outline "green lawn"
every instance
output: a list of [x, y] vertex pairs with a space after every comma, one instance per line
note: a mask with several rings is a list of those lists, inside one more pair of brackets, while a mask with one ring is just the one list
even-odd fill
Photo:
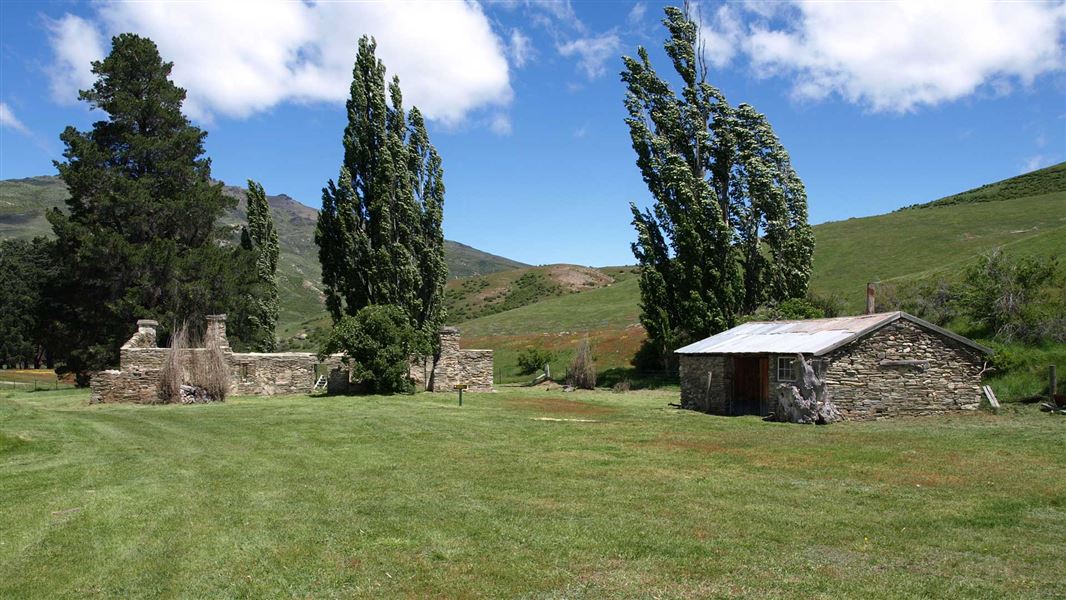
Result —
[[452, 395], [331, 398], [239, 398], [211, 406], [87, 406], [83, 390], [0, 395], [0, 598], [168, 597], [436, 597], [617, 598], [791, 597], [806, 598], [1054, 597], [1066, 594], [1062, 552], [1066, 538], [1066, 420], [1014, 407], [1007, 416], [979, 414], [821, 427], [769, 424], [754, 418], [722, 418], [669, 408], [677, 393], [583, 394], [507, 389], [495, 394], [468, 394], [461, 409]]

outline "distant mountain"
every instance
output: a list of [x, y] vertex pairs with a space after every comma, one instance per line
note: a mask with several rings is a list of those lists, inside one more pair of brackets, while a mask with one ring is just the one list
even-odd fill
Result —
[[[281, 252], [278, 271], [280, 283], [281, 313], [278, 334], [283, 339], [301, 333], [304, 323], [320, 321], [324, 313], [321, 285], [321, 272], [314, 238], [317, 210], [307, 206], [286, 195], [267, 196], [278, 232]], [[51, 228], [45, 217], [46, 211], [55, 207], [64, 208], [68, 193], [61, 179], [55, 176], [40, 176], [0, 181], [0, 238], [28, 238], [39, 235], [51, 235]], [[444, 246], [451, 278], [469, 277], [529, 266], [509, 259], [487, 253], [457, 242], [446, 241]], [[223, 217], [223, 224], [238, 226], [246, 222], [246, 204], [244, 187], [225, 186], [225, 193], [238, 199], [238, 206]]]

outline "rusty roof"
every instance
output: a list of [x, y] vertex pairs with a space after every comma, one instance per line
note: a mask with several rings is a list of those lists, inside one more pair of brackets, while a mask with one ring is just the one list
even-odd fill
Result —
[[676, 350], [677, 354], [736, 354], [759, 353], [790, 354], [797, 353], [821, 355], [903, 318], [924, 328], [953, 339], [984, 353], [990, 353], [989, 349], [961, 336], [906, 313], [894, 312], [834, 318], [780, 321], [755, 321], [746, 323]]

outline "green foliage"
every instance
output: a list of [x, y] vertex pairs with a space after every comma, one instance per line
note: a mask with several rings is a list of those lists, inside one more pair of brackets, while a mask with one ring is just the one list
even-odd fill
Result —
[[42, 295], [45, 282], [54, 276], [54, 260], [51, 243], [40, 237], [30, 240], [0, 240], [0, 365], [17, 366], [40, 368], [41, 364], [47, 360], [48, 299]]
[[80, 91], [80, 98], [107, 115], [86, 133], [68, 126], [60, 137], [65, 144], [64, 161], [55, 163], [70, 193], [66, 213], [55, 209], [47, 215], [55, 233], [59, 271], [45, 292], [56, 302], [57, 335], [66, 343], [63, 354], [67, 369], [82, 373], [116, 363], [119, 349], [138, 318], [155, 318], [165, 325], [186, 320], [198, 324], [206, 314], [229, 311], [244, 295], [254, 277], [254, 262], [239, 248], [229, 248], [220, 243], [225, 237], [215, 224], [221, 215], [235, 204], [210, 177], [210, 160], [202, 156], [206, 133], [190, 124], [180, 110], [186, 92], [169, 81], [172, 63], [163, 62], [153, 41], [131, 34], [113, 37], [111, 54], [91, 66], [97, 78], [91, 89]]
[[1066, 341], [1066, 299], [1056, 282], [1058, 266], [1055, 260], [1037, 260], [1030, 257], [1012, 258], [997, 249], [980, 257], [977, 263], [969, 268], [957, 294], [958, 309], [974, 324], [984, 327], [998, 339], [1005, 341], [1019, 340], [1033, 342], [1041, 340]]
[[422, 339], [410, 324], [407, 313], [397, 306], [385, 305], [372, 305], [362, 309], [352, 316], [344, 316], [334, 327], [322, 351], [323, 355], [343, 353], [345, 363], [351, 371], [353, 381], [362, 382], [371, 393], [409, 393], [414, 390], [409, 375], [409, 360], [412, 355], [426, 350], [420, 346]]
[[984, 185], [977, 188], [930, 202], [907, 206], [898, 210], [920, 209], [961, 204], [1004, 201], [1059, 192], [1066, 192], [1066, 162], [1000, 181]]
[[384, 64], [375, 57], [376, 41], [365, 36], [360, 39], [347, 108], [349, 121], [344, 133], [344, 159], [337, 182], [330, 180], [323, 192], [323, 204], [318, 221], [315, 238], [319, 251], [327, 309], [336, 323], [370, 305], [393, 305], [401, 308], [412, 325], [425, 341], [434, 341], [445, 316], [443, 302], [447, 271], [441, 225], [444, 197], [443, 172], [439, 155], [430, 143], [421, 114], [415, 107], [405, 116], [397, 77], [386, 88]]
[[665, 24], [671, 35], [664, 47], [684, 85], [678, 95], [655, 73], [645, 48], [638, 48], [638, 60], [624, 56], [627, 120], [638, 166], [655, 202], [651, 209], [631, 208], [638, 238], [632, 247], [641, 268], [641, 320], [660, 356], [668, 357], [675, 347], [732, 326], [739, 314], [753, 311], [758, 305], [806, 295], [814, 240], [808, 223], [805, 190], [767, 119], [748, 105], [729, 106], [721, 92], [706, 81], [706, 68], [696, 48], [700, 42], [697, 24], [682, 9], [667, 6]]
[[761, 306], [752, 313], [739, 318], [738, 322], [759, 321], [796, 320], [823, 318], [827, 316], [824, 308], [807, 299], [799, 298], [792, 298], [779, 303], [769, 304]]
[[519, 369], [519, 373], [523, 375], [529, 375], [543, 370], [546, 364], [551, 363], [555, 358], [555, 353], [543, 348], [531, 346], [521, 351], [518, 355], [516, 361]]
[[241, 247], [255, 256], [255, 269], [259, 292], [251, 300], [248, 313], [244, 317], [247, 322], [248, 337], [247, 342], [250, 348], [260, 352], [274, 352], [277, 346], [275, 330], [279, 316], [279, 299], [277, 271], [280, 250], [277, 232], [264, 189], [260, 184], [252, 180], [248, 180], [247, 205], [247, 226], [242, 228]]

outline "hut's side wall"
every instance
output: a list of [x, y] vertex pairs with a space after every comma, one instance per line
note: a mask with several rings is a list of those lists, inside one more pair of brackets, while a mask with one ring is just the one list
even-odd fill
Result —
[[684, 354], [679, 357], [681, 392], [681, 403], [683, 407], [721, 415], [730, 415], [730, 398], [732, 387], [732, 361], [724, 355], [694, 355]]
[[[825, 377], [831, 400], [848, 420], [866, 420], [892, 416], [937, 414], [950, 411], [978, 409], [980, 401], [980, 374], [984, 359], [978, 352], [952, 339], [924, 329], [902, 318], [869, 336], [840, 348], [826, 356], [828, 364]], [[924, 364], [892, 364], [891, 361], [928, 361]]]

